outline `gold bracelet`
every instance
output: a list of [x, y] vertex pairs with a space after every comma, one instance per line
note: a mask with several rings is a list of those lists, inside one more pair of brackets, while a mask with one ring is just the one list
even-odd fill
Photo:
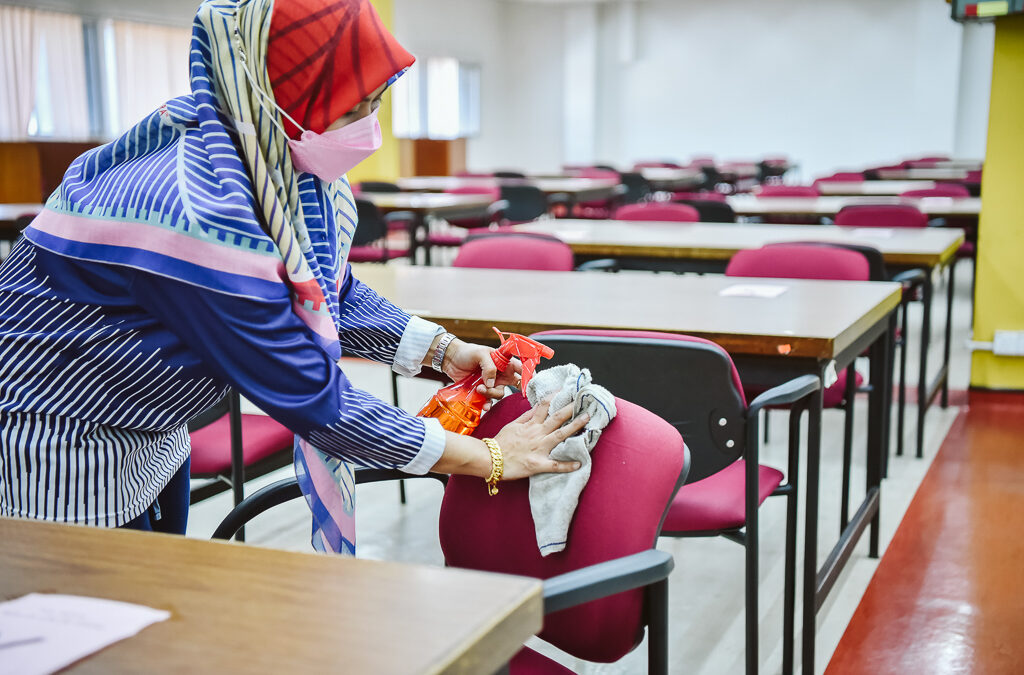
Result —
[[503, 464], [503, 455], [499, 445], [494, 438], [484, 438], [483, 441], [490, 452], [492, 464], [491, 474], [486, 480], [489, 495], [493, 496], [499, 492], [498, 483], [502, 479], [504, 467]]

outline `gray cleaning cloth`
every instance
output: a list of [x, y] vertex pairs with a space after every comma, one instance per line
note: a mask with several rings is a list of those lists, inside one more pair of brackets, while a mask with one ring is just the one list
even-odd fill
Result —
[[590, 419], [582, 431], [560, 443], [549, 454], [555, 460], [580, 462], [582, 468], [570, 473], [539, 474], [530, 477], [529, 497], [539, 550], [543, 556], [563, 550], [566, 546], [567, 534], [581, 493], [591, 474], [591, 451], [597, 443], [602, 431], [615, 416], [616, 410], [613, 396], [608, 390], [592, 383], [589, 370], [569, 364], [536, 372], [530, 382], [525, 393], [532, 407], [553, 395], [548, 414], [554, 413], [569, 404], [573, 404], [573, 419], [582, 414], [590, 414]]

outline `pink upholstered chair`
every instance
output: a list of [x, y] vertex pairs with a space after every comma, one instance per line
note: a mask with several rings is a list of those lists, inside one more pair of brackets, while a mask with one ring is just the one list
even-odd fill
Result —
[[828, 176], [821, 177], [815, 180], [813, 184], [816, 186], [818, 183], [827, 182], [860, 182], [865, 180], [863, 173], [859, 172], [836, 172]]
[[854, 227], [911, 228], [928, 227], [928, 217], [914, 206], [907, 204], [858, 204], [843, 207], [836, 216], [835, 225]]
[[772, 198], [779, 197], [783, 198], [802, 197], [818, 197], [820, 193], [816, 187], [812, 186], [789, 185], [783, 184], [769, 184], [760, 186], [755, 193], [757, 197]]
[[559, 239], [545, 234], [513, 231], [498, 231], [469, 236], [459, 249], [453, 264], [454, 267], [460, 267], [494, 269], [511, 269], [553, 271], [572, 271], [574, 267], [574, 256], [571, 248]]
[[700, 215], [697, 209], [688, 205], [669, 202], [643, 202], [634, 204], [629, 204], [619, 207], [614, 214], [614, 220], [641, 221], [697, 222], [700, 222]]
[[965, 198], [970, 196], [969, 190], [962, 185], [955, 183], [940, 183], [931, 188], [909, 190], [901, 193], [900, 197], [919, 198], [941, 197], [954, 198]]
[[[843, 247], [835, 247], [822, 244], [775, 244], [760, 248], [740, 251], [733, 256], [726, 269], [726, 276], [861, 281], [871, 280], [870, 262], [863, 253]], [[843, 527], [847, 519], [846, 506], [848, 500], [854, 417], [853, 397], [855, 392], [863, 383], [863, 378], [852, 364], [838, 374], [838, 380], [823, 391], [823, 408], [842, 408], [845, 414], [844, 429], [843, 514], [841, 518]]]
[[640, 331], [561, 330], [536, 333], [532, 337], [554, 349], [553, 366], [571, 362], [590, 369], [595, 381], [673, 424], [683, 437], [692, 459], [687, 481], [674, 498], [662, 527], [662, 536], [685, 537], [721, 536], [746, 546], [745, 584], [746, 588], [746, 660], [748, 673], [758, 672], [758, 507], [772, 494], [787, 496], [787, 512], [784, 605], [784, 666], [787, 671], [792, 668], [794, 591], [793, 586], [797, 487], [794, 479], [799, 446], [799, 424], [791, 425], [788, 483], [780, 470], [759, 464], [758, 412], [767, 405], [793, 405], [792, 414], [797, 421], [806, 408], [809, 395], [819, 388], [819, 379], [809, 374], [768, 390], [748, 406], [741, 381], [729, 355], [714, 342], [682, 335]]
[[[617, 186], [616, 193], [609, 198], [604, 199], [584, 201], [573, 204], [570, 211], [572, 217], [586, 219], [609, 219], [625, 188], [621, 184]], [[620, 176], [618, 172], [606, 168], [594, 167], [583, 167], [573, 172], [574, 177], [586, 179], [607, 180], [620, 181]]]
[[247, 472], [252, 479], [291, 463], [294, 434], [268, 416], [256, 414], [241, 414], [238, 392], [230, 390], [223, 400], [201, 413], [189, 423], [191, 450], [190, 475], [196, 479], [216, 479], [191, 489], [190, 502], [194, 503], [232, 488], [236, 507], [244, 497], [244, 484]]
[[[529, 501], [529, 481], [504, 483], [497, 495], [490, 497], [481, 479], [454, 475], [448, 481], [440, 511], [439, 532], [441, 546], [449, 566], [536, 577], [545, 580], [545, 619], [540, 638], [578, 658], [604, 663], [616, 661], [639, 645], [646, 624], [649, 634], [649, 672], [667, 674], [667, 577], [672, 565], [671, 554], [653, 549], [667, 509], [687, 473], [687, 450], [678, 431], [658, 416], [626, 400], [616, 399], [617, 416], [604, 431], [592, 454], [592, 471], [574, 514], [564, 551], [540, 556]], [[530, 407], [520, 394], [502, 400], [485, 416], [473, 436], [490, 437]], [[571, 672], [526, 647], [510, 661], [512, 675]]]

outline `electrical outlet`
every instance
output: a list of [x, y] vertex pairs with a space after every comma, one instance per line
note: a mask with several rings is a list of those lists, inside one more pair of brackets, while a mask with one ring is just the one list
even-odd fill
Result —
[[993, 345], [992, 349], [995, 354], [1005, 356], [1024, 356], [1024, 331], [996, 330], [994, 334]]

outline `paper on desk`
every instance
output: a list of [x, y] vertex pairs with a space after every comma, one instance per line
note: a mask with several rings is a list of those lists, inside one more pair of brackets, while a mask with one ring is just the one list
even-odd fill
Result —
[[890, 228], [855, 228], [852, 233], [854, 237], [886, 239], [892, 238], [894, 234], [893, 230]]
[[169, 612], [138, 605], [96, 598], [66, 595], [32, 593], [11, 601], [0, 603], [0, 675], [42, 675], [59, 670], [109, 645], [134, 635], [149, 625], [170, 618]]
[[788, 287], [784, 285], [754, 284], [737, 284], [721, 289], [719, 296], [771, 298], [776, 298], [785, 292]]

